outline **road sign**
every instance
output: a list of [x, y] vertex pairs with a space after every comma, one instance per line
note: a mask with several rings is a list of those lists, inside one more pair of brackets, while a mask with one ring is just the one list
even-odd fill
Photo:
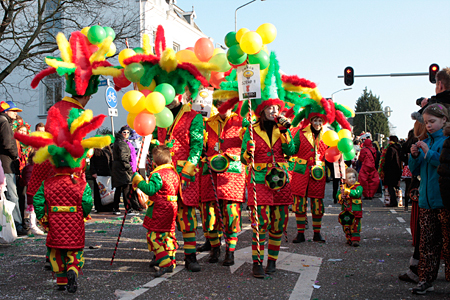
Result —
[[237, 73], [239, 96], [239, 100], [242, 101], [245, 99], [261, 98], [261, 91], [260, 72], [260, 68], [259, 64], [249, 64], [237, 68]]
[[99, 85], [99, 87], [103, 86], [107, 86], [108, 84], [108, 80], [106, 79], [104, 80], [100, 80], [99, 83], [98, 87]]
[[110, 108], [116, 108], [117, 106], [117, 94], [114, 88], [112, 87], [108, 87], [106, 90], [106, 95], [105, 93], [106, 101], [107, 103]]
[[108, 108], [108, 115], [112, 117], [117, 117], [118, 115], [118, 110], [115, 108]]
[[207, 88], [200, 90], [196, 98], [193, 100], [192, 109], [198, 112], [204, 117], [209, 118], [211, 114], [212, 107], [213, 101], [213, 96], [212, 98], [213, 91], [212, 91]]
[[387, 105], [384, 109], [384, 113], [386, 117], [390, 117], [392, 112], [391, 108], [388, 106]]

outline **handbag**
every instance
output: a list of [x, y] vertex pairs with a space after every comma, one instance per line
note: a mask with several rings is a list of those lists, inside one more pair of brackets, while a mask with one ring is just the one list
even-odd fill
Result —
[[111, 176], [97, 176], [96, 180], [99, 188], [99, 191], [102, 205], [105, 206], [110, 204], [114, 202], [114, 198], [115, 188], [111, 188], [112, 185]]
[[7, 200], [4, 194], [3, 187], [0, 191], [0, 243], [10, 243], [14, 242], [17, 238], [17, 233], [12, 213], [16, 205], [12, 202]]

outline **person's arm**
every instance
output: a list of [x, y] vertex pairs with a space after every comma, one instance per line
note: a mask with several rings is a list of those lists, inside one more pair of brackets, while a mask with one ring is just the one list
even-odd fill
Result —
[[363, 190], [362, 186], [359, 186], [354, 189], [351, 189], [350, 192], [350, 197], [355, 198], [360, 198], [362, 195]]
[[298, 153], [300, 146], [300, 133], [301, 129], [299, 130], [298, 130], [293, 140], [294, 140], [294, 152], [295, 150], [294, 154]]
[[83, 216], [86, 217], [89, 215], [93, 206], [92, 192], [90, 187], [88, 183], [86, 183], [86, 186], [84, 192], [83, 191], [82, 202]]
[[13, 159], [13, 160], [18, 158], [18, 151], [16, 141], [14, 138], [12, 130], [9, 123], [4, 115], [0, 117], [2, 119], [0, 123], [0, 132], [2, 136], [1, 135], [0, 144], [0, 149], [4, 149], [3, 150], [9, 157]]
[[162, 187], [163, 183], [162, 179], [159, 173], [153, 173], [148, 183], [146, 182], [145, 181], [141, 175], [137, 173], [135, 173], [135, 174], [132, 181], [133, 183], [133, 187], [137, 187], [138, 188], [148, 196], [152, 196], [156, 194]]
[[199, 163], [203, 147], [203, 137], [204, 127], [203, 118], [201, 114], [197, 114], [192, 121], [191, 125], [189, 129], [190, 135], [190, 150], [188, 158], [186, 163], [182, 170], [181, 174], [181, 178], [183, 182], [187, 185], [192, 181], [195, 176], [196, 171], [196, 167]]
[[290, 129], [286, 129], [286, 131], [285, 133], [281, 133], [282, 149], [284, 154], [288, 156], [291, 156], [297, 153], [299, 151], [296, 148]]
[[37, 219], [40, 220], [44, 217], [45, 213], [45, 207], [44, 188], [44, 181], [41, 186], [34, 196], [33, 199], [33, 204], [36, 216]]

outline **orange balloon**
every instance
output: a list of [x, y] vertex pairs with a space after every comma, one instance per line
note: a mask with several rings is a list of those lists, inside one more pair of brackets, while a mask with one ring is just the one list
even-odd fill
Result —
[[133, 130], [134, 128], [134, 121], [137, 115], [136, 113], [128, 113], [127, 118], [127, 123]]
[[194, 49], [195, 54], [198, 59], [203, 62], [207, 62], [213, 56], [214, 52], [214, 46], [212, 42], [212, 41], [207, 38], [199, 38], [195, 44]]
[[144, 136], [150, 135], [154, 130], [155, 129], [156, 121], [154, 115], [149, 112], [146, 109], [138, 114], [137, 115], [134, 121], [134, 129], [139, 135]]
[[224, 73], [225, 72], [216, 72], [212, 71], [211, 73], [211, 77], [209, 81], [210, 85], [217, 89], [221, 88], [220, 87], [220, 83], [225, 80]]

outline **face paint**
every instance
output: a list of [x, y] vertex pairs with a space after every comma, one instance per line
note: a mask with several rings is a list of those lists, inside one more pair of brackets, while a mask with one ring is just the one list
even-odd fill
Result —
[[273, 105], [266, 107], [264, 110], [265, 115], [267, 119], [271, 121], [275, 121], [276, 117], [278, 116], [279, 110], [279, 106], [277, 105]]
[[317, 131], [320, 131], [322, 127], [324, 122], [323, 118], [319, 117], [316, 117], [312, 119], [311, 122], [312, 127]]

